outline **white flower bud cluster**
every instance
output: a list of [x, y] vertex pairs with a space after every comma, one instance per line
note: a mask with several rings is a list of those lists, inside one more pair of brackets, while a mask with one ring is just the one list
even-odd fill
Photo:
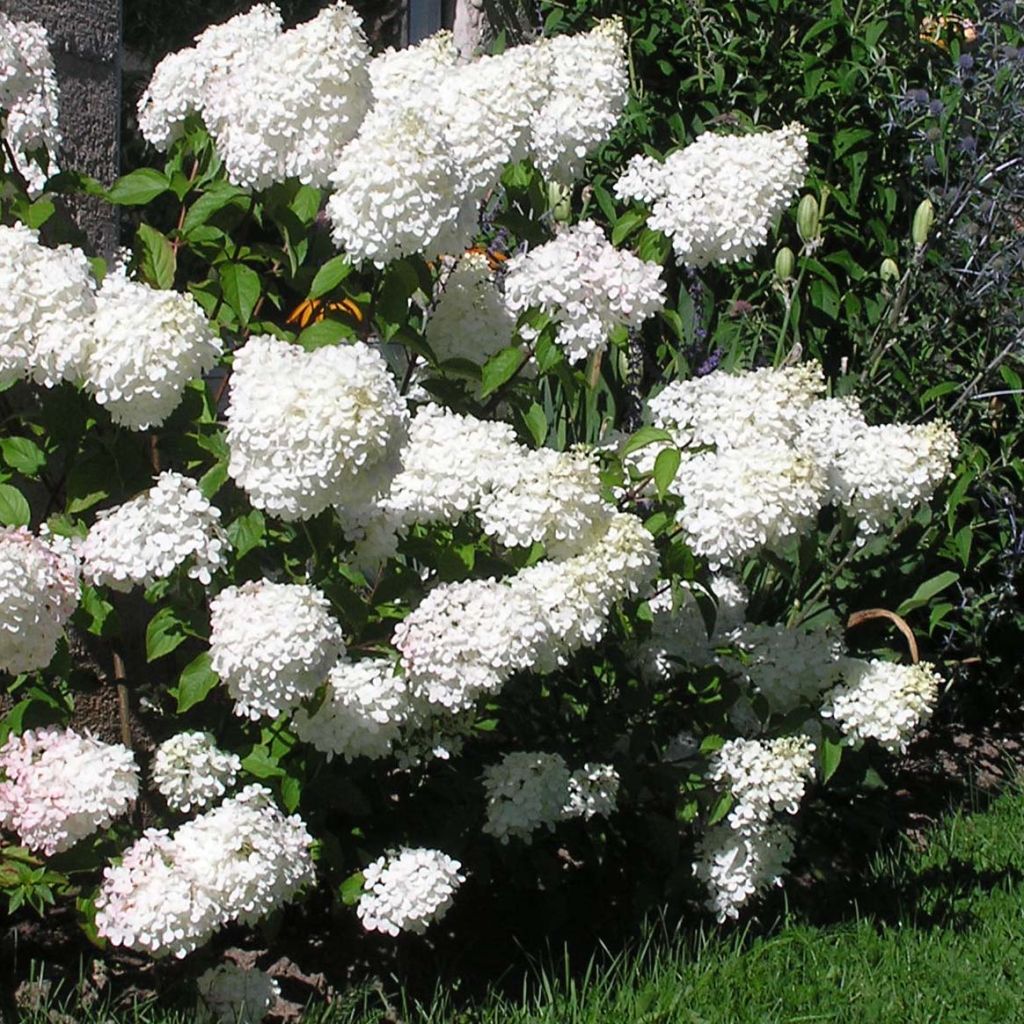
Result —
[[327, 680], [327, 691], [323, 701], [312, 714], [302, 707], [293, 716], [291, 726], [300, 739], [326, 755], [329, 762], [337, 755], [350, 762], [359, 757], [378, 759], [389, 755], [415, 708], [405, 679], [395, 671], [395, 665], [390, 659], [372, 658], [354, 662], [342, 657], [331, 670]]
[[807, 781], [813, 777], [815, 744], [806, 735], [781, 737], [769, 741], [738, 739], [728, 741], [712, 757], [706, 778], [724, 784], [735, 800], [726, 820], [730, 828], [740, 832], [765, 826], [777, 813], [795, 814], [805, 793]]
[[484, 832], [494, 836], [504, 845], [513, 837], [530, 843], [535, 832], [542, 827], [552, 831], [559, 821], [581, 818], [588, 821], [597, 816], [608, 816], [616, 810], [620, 778], [613, 765], [591, 762], [571, 773], [563, 757], [558, 754], [519, 751], [506, 754], [501, 761], [485, 768], [483, 778], [487, 802]]
[[[538, 308], [558, 323], [556, 341], [570, 361], [576, 362], [605, 349], [611, 331], [617, 326], [636, 327], [664, 306], [665, 286], [659, 265], [645, 262], [626, 250], [618, 250], [607, 241], [601, 228], [593, 221], [586, 220], [561, 231], [553, 240], [508, 261], [505, 283], [505, 299], [510, 310], [517, 315], [530, 308]], [[529, 337], [530, 331], [524, 328], [523, 337]]]
[[788, 825], [774, 823], [764, 828], [740, 833], [725, 825], [713, 827], [702, 836], [697, 849], [698, 859], [694, 865], [694, 873], [708, 888], [710, 894], [705, 906], [715, 914], [719, 922], [738, 917], [740, 909], [765, 888], [782, 884], [786, 864], [793, 855], [793, 831]]
[[121, 744], [106, 744], [89, 735], [81, 736], [73, 731], [49, 727], [10, 735], [0, 752], [0, 827], [14, 831], [25, 846], [49, 856], [69, 849], [82, 839], [110, 825], [114, 819], [125, 813], [139, 793], [139, 772], [131, 751]]
[[559, 560], [541, 561], [505, 581], [477, 580], [436, 586], [413, 612], [394, 630], [393, 645], [400, 651], [409, 686], [429, 703], [453, 711], [469, 708], [482, 693], [497, 693], [511, 676], [520, 670], [552, 671], [578, 649], [599, 642], [612, 606], [646, 587], [656, 572], [658, 557], [652, 539], [636, 516], [614, 514], [604, 532], [578, 554]]
[[45, 668], [51, 661], [65, 624], [78, 604], [78, 565], [74, 556], [35, 536], [25, 528], [1, 528], [0, 533], [0, 671], [16, 674]]
[[230, 962], [225, 962], [204, 972], [197, 980], [197, 989], [199, 997], [199, 1020], [201, 1024], [260, 1024], [280, 995], [280, 987], [275, 979], [265, 972], [255, 968], [246, 968]]
[[245, 13], [237, 15], [221, 25], [211, 26], [195, 38], [196, 45], [169, 55], [160, 62], [138, 104], [139, 128], [146, 140], [160, 150], [166, 150], [183, 132], [187, 117], [194, 113], [203, 114], [210, 95], [223, 90], [222, 80], [232, 68], [259, 54], [282, 31], [282, 17], [276, 4], [258, 4]]
[[80, 376], [81, 361], [89, 346], [91, 336], [88, 325], [95, 308], [95, 283], [88, 260], [79, 249], [66, 245], [50, 248], [40, 244], [38, 232], [23, 225], [0, 226], [0, 385], [32, 375], [38, 383], [53, 386], [67, 375], [71, 380]]
[[426, 326], [426, 339], [438, 361], [461, 359], [481, 364], [498, 351], [511, 343], [517, 317], [507, 308], [484, 253], [466, 252], [447, 276], [444, 286]]
[[356, 911], [365, 929], [395, 936], [404, 930], [422, 935], [431, 923], [443, 917], [453, 903], [455, 892], [466, 879], [460, 872], [461, 863], [438, 850], [422, 848], [403, 848], [373, 861], [364, 871], [364, 887]]
[[370, 106], [369, 49], [357, 13], [345, 3], [332, 3], [311, 20], [277, 36], [269, 36], [259, 49], [231, 65], [228, 72], [205, 97], [204, 116], [232, 182], [248, 189], [262, 189], [290, 178], [324, 188], [345, 147], [354, 137]]
[[820, 713], [825, 718], [833, 719], [852, 744], [860, 744], [871, 738], [891, 753], [904, 753], [917, 729], [932, 715], [943, 681], [930, 663], [906, 666], [880, 660], [847, 659], [843, 666], [843, 681], [828, 694]]
[[148, 586], [156, 580], [168, 577], [179, 567], [188, 563], [188, 576], [209, 586], [213, 574], [225, 565], [228, 540], [220, 524], [220, 511], [203, 496], [195, 480], [172, 471], [164, 471], [148, 491], [114, 508], [100, 512], [88, 535], [76, 544], [76, 552], [82, 563], [83, 576], [92, 584], [126, 592], [136, 585]]
[[156, 289], [127, 278], [123, 273], [112, 272], [105, 278], [96, 299], [96, 314], [90, 326], [91, 340], [80, 366], [86, 390], [108, 409], [114, 422], [137, 431], [161, 425], [179, 404], [187, 382], [211, 370], [222, 352], [222, 341], [193, 297], [173, 290]]
[[113, 944], [159, 956], [171, 953], [180, 958], [207, 941], [216, 930], [234, 921], [250, 925], [293, 897], [301, 887], [315, 879], [310, 849], [312, 840], [299, 816], [285, 817], [274, 804], [269, 789], [252, 784], [216, 808], [185, 823], [173, 833], [150, 829], [125, 852], [119, 865], [106, 867], [96, 903], [96, 930]]
[[319, 589], [303, 584], [286, 584], [262, 580], [225, 588], [210, 602], [210, 644], [211, 664], [235, 702], [234, 714], [255, 720], [263, 716], [273, 717], [297, 707], [299, 703], [313, 696], [339, 658], [346, 652], [340, 627], [331, 614], [329, 601]]
[[[7, 114], [2, 139], [13, 155], [17, 169], [26, 180], [31, 195], [41, 194], [47, 177], [58, 170], [56, 161], [62, 140], [58, 124], [59, 90], [46, 30], [42, 25], [29, 21], [16, 21], [0, 11], [0, 108]], [[41, 149], [46, 150], [49, 160], [47, 174], [30, 155]]]
[[308, 519], [332, 505], [359, 507], [369, 503], [387, 486], [397, 467], [397, 453], [405, 438], [407, 412], [386, 363], [376, 350], [363, 343], [325, 347], [306, 353], [301, 347], [264, 335], [251, 338], [234, 356], [231, 393], [227, 413], [227, 442], [230, 450], [229, 473], [255, 506], [287, 520]]
[[741, 676], [753, 690], [767, 701], [771, 714], [784, 715], [804, 704], [811, 704], [840, 677], [843, 642], [826, 629], [807, 631], [776, 625], [748, 623], [731, 633], [726, 641], [738, 654], [722, 658], [723, 667]]
[[154, 785], [172, 809], [186, 813], [194, 810], [202, 810], [221, 798], [234, 783], [241, 766], [239, 756], [218, 750], [215, 739], [210, 732], [186, 731], [172, 736], [160, 744], [154, 753], [151, 770]]
[[795, 196], [806, 175], [807, 139], [804, 127], [795, 122], [780, 130], [740, 136], [725, 136], [703, 133], [690, 145], [669, 155], [663, 163], [644, 155], [634, 156], [613, 189], [620, 199], [635, 199], [650, 205], [649, 227], [670, 236], [678, 263], [697, 267], [749, 258], [767, 239], [770, 227]]
[[681, 664], [705, 665], [713, 658], [713, 648], [744, 621], [748, 597], [747, 588], [729, 576], [717, 575], [711, 579], [711, 594], [716, 606], [714, 629], [710, 637], [692, 585], [684, 585], [674, 597], [669, 581], [657, 581], [654, 585], [655, 595], [647, 600], [653, 617], [650, 639], [643, 644], [638, 653], [638, 666], [645, 682], [668, 682], [679, 672]]

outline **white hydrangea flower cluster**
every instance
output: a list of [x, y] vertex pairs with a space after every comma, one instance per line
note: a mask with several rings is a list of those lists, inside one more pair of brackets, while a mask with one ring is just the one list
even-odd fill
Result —
[[232, 182], [248, 189], [262, 189], [291, 177], [318, 187], [325, 187], [347, 144], [353, 139], [370, 106], [369, 49], [358, 14], [344, 2], [330, 4], [309, 21], [279, 35], [267, 37], [262, 46], [231, 66], [204, 98], [204, 116]]
[[378, 759], [389, 755], [416, 709], [404, 677], [397, 673], [393, 661], [383, 658], [372, 658], [356, 661], [341, 658], [330, 671], [325, 698], [312, 714], [302, 707], [293, 716], [291, 726], [300, 739], [326, 755], [329, 762], [336, 754], [350, 763], [358, 757]]
[[[7, 114], [2, 139], [13, 155], [18, 170], [26, 181], [31, 195], [42, 193], [47, 177], [58, 170], [56, 161], [62, 140], [58, 124], [59, 90], [47, 33], [42, 25], [29, 21], [16, 21], [0, 11], [0, 108]], [[42, 149], [48, 154], [48, 173], [44, 172], [31, 155]]]
[[802, 704], [812, 703], [839, 679], [844, 648], [841, 640], [825, 629], [806, 631], [775, 624], [754, 624], [748, 623], [732, 632], [727, 639], [728, 643], [738, 654], [720, 659], [724, 667], [740, 675], [754, 691], [766, 700], [772, 714], [785, 715]]
[[616, 810], [621, 779], [615, 768], [609, 764], [590, 762], [572, 773], [560, 754], [519, 751], [506, 754], [501, 761], [484, 769], [483, 782], [487, 801], [484, 831], [506, 845], [512, 837], [531, 843], [533, 834], [540, 828], [551, 830], [561, 821], [581, 818], [588, 821], [597, 816], [606, 817]]
[[280, 995], [280, 987], [275, 979], [265, 972], [256, 968], [246, 968], [227, 961], [204, 972], [197, 980], [197, 989], [199, 997], [199, 1019], [202, 1024], [260, 1024]]
[[49, 727], [9, 736], [0, 754], [0, 827], [14, 831], [25, 846], [49, 856], [69, 849], [80, 840], [109, 825], [127, 810], [139, 793], [139, 771], [131, 751], [123, 745], [103, 743], [90, 735], [81, 736], [71, 730]]
[[461, 863], [438, 850], [422, 848], [403, 848], [373, 861], [364, 871], [364, 887], [356, 909], [365, 930], [396, 936], [404, 930], [422, 935], [431, 923], [443, 917], [453, 903], [455, 892], [466, 879], [460, 872]]
[[95, 316], [90, 326], [90, 343], [80, 365], [86, 390], [108, 409], [114, 422], [136, 431], [161, 425], [180, 403], [185, 384], [211, 370], [222, 352], [222, 341], [193, 297], [176, 291], [157, 289], [129, 279], [124, 273], [108, 273], [97, 295]]
[[21, 528], [0, 528], [0, 670], [14, 675], [47, 667], [52, 659], [65, 624], [78, 604], [78, 564], [73, 555]]
[[52, 249], [39, 243], [38, 232], [21, 224], [10, 226], [0, 225], [0, 386], [31, 375], [38, 382], [52, 387], [66, 376], [73, 380], [80, 376], [81, 363], [90, 343], [91, 334], [88, 326], [95, 308], [95, 283], [88, 260], [79, 249], [64, 244]]
[[196, 46], [169, 56], [160, 63], [139, 105], [140, 127], [146, 139], [164, 149], [181, 133], [188, 113], [201, 113], [214, 139], [232, 183], [257, 190], [292, 177], [322, 188], [370, 107], [369, 50], [358, 15], [347, 3], [332, 3], [310, 21], [284, 32], [276, 5], [261, 5], [197, 36]]
[[328, 600], [320, 590], [309, 585], [276, 583], [263, 579], [224, 589], [210, 602], [210, 644], [211, 664], [235, 702], [234, 714], [256, 720], [263, 716], [275, 717], [313, 696], [345, 649], [341, 628], [332, 616]]
[[511, 343], [517, 318], [506, 306], [485, 254], [471, 251], [464, 254], [449, 273], [426, 326], [426, 339], [439, 363], [456, 358], [480, 364]]
[[700, 839], [697, 850], [698, 858], [694, 865], [694, 875], [707, 886], [710, 895], [705, 905], [715, 914], [719, 922], [738, 917], [740, 909], [766, 887], [782, 884], [786, 864], [793, 855], [793, 831], [788, 825], [773, 823], [762, 829], [737, 832], [725, 824], [711, 828]]
[[828, 694], [820, 713], [825, 718], [833, 719], [851, 743], [860, 744], [871, 738], [892, 753], [904, 753], [917, 729], [932, 715], [943, 681], [930, 663], [906, 666], [880, 660], [847, 659], [843, 666], [843, 681]]
[[558, 560], [541, 561], [505, 581], [477, 580], [436, 586], [395, 630], [392, 643], [400, 651], [409, 686], [429, 703], [453, 712], [470, 707], [482, 693], [497, 693], [509, 678], [519, 670], [552, 671], [577, 649], [597, 643], [603, 634], [611, 607], [647, 586], [657, 570], [658, 558], [651, 536], [635, 516], [615, 514], [603, 534], [576, 555]]
[[580, 173], [586, 156], [607, 138], [625, 104], [628, 87], [625, 63], [625, 32], [619, 19], [609, 19], [587, 34], [510, 48], [502, 54], [459, 65], [448, 33], [424, 42], [416, 50], [385, 53], [371, 63], [370, 72], [376, 104], [363, 123], [356, 139], [345, 148], [331, 181], [336, 193], [328, 203], [335, 242], [356, 259], [368, 259], [380, 264], [418, 251], [462, 251], [476, 232], [478, 205], [508, 163], [530, 157], [543, 172], [565, 181]]
[[144, 138], [161, 151], [182, 135], [187, 117], [194, 113], [203, 114], [210, 95], [222, 90], [222, 80], [229, 70], [253, 58], [282, 32], [282, 17], [276, 4], [258, 4], [245, 13], [239, 14], [222, 24], [210, 27], [196, 37], [195, 46], [170, 54], [159, 63], [138, 105], [139, 126]]
[[205, 498], [195, 480], [173, 471], [164, 471], [148, 491], [114, 508], [100, 512], [88, 535], [76, 544], [76, 552], [82, 563], [83, 576], [92, 584], [126, 592], [136, 585], [148, 586], [156, 580], [168, 577], [179, 567], [188, 563], [188, 576], [208, 586], [213, 574], [225, 566], [229, 542], [220, 524], [220, 511]]
[[308, 519], [332, 505], [355, 508], [371, 503], [397, 470], [397, 454], [405, 439], [407, 419], [404, 403], [380, 352], [363, 343], [325, 347], [309, 352], [268, 335], [252, 337], [234, 356], [226, 436], [230, 452], [228, 472], [255, 506], [287, 520]]
[[[530, 308], [538, 308], [558, 323], [556, 342], [564, 349], [569, 360], [575, 362], [605, 348], [611, 331], [618, 326], [636, 327], [664, 306], [666, 287], [657, 264], [647, 263], [625, 250], [618, 250], [607, 241], [601, 228], [591, 220], [585, 220], [574, 226], [560, 231], [554, 239], [524, 254], [514, 256], [508, 261], [505, 283], [505, 299], [510, 311], [517, 315]], [[529, 329], [523, 329], [523, 337], [530, 338]]]
[[310, 852], [312, 839], [298, 815], [287, 817], [277, 808], [268, 789], [255, 783], [210, 811], [183, 824], [174, 832], [150, 829], [125, 852], [119, 865], [106, 867], [96, 903], [96, 930], [113, 944], [159, 956], [171, 953], [180, 958], [207, 941], [216, 930], [234, 921], [250, 925], [293, 897], [302, 886], [313, 881], [315, 872]]
[[187, 813], [194, 809], [202, 810], [221, 798], [234, 783], [241, 766], [239, 756], [221, 751], [217, 746], [215, 738], [210, 732], [186, 731], [175, 735], [162, 742], [155, 750], [151, 767], [153, 783], [172, 809]]
[[729, 576], [717, 575], [712, 577], [710, 590], [716, 606], [714, 629], [710, 637], [694, 592], [694, 585], [684, 585], [678, 592], [674, 601], [671, 585], [666, 581], [657, 581], [654, 586], [655, 593], [648, 601], [652, 616], [651, 635], [638, 652], [638, 666], [645, 682], [668, 682], [679, 672], [679, 664], [705, 665], [713, 658], [713, 649], [744, 621], [748, 597], [746, 589], [741, 583]]
[[707, 774], [711, 781], [725, 784], [735, 800], [727, 819], [728, 826], [737, 831], [764, 826], [778, 813], [796, 814], [805, 792], [807, 781], [813, 777], [815, 744], [806, 735], [781, 737], [770, 741], [738, 739], [728, 741], [712, 757]]
[[670, 236], [678, 263], [696, 267], [745, 259], [767, 240], [770, 226], [794, 198], [806, 175], [807, 139], [804, 127], [795, 122], [781, 129], [742, 136], [702, 134], [692, 144], [670, 155], [662, 162], [643, 155], [634, 156], [613, 189], [620, 199], [635, 199], [650, 205], [649, 227]]

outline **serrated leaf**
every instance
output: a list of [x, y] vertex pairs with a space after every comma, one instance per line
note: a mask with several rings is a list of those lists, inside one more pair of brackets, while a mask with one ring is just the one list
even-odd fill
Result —
[[185, 625], [173, 608], [165, 607], [157, 612], [150, 621], [146, 630], [146, 652], [147, 662], [152, 662], [172, 652], [186, 639], [187, 633]]
[[533, 403], [530, 408], [523, 416], [523, 420], [537, 448], [542, 447], [547, 437], [548, 429], [548, 423], [543, 408], [537, 403]]
[[10, 484], [0, 484], [0, 524], [7, 526], [26, 526], [30, 523], [31, 513], [29, 504], [19, 490]]
[[959, 579], [959, 574], [952, 571], [946, 571], [931, 578], [920, 585], [911, 597], [904, 601], [896, 610], [898, 615], [904, 616], [915, 609], [927, 604], [930, 599], [954, 583]]
[[261, 283], [259, 275], [249, 267], [241, 263], [226, 263], [218, 268], [221, 286], [225, 301], [238, 317], [241, 325], [247, 325], [261, 293]]
[[217, 685], [219, 678], [212, 669], [210, 651], [204, 651], [189, 663], [181, 672], [177, 688], [177, 711], [181, 713], [202, 702]]
[[176, 268], [176, 256], [174, 248], [167, 237], [154, 228], [146, 224], [140, 224], [137, 235], [139, 245], [142, 251], [140, 266], [144, 279], [153, 286], [160, 289], [169, 289], [173, 287]]
[[489, 359], [482, 369], [481, 376], [481, 396], [486, 397], [508, 382], [518, 371], [524, 363], [524, 354], [516, 345], [503, 349]]
[[365, 881], [365, 875], [361, 872], [356, 872], [344, 880], [339, 887], [338, 892], [339, 898], [344, 905], [348, 906], [352, 906], [358, 903], [362, 895]]
[[329, 260], [319, 268], [311, 283], [308, 299], [316, 299], [330, 292], [352, 272], [353, 268], [348, 256], [340, 255]]
[[18, 472], [29, 477], [34, 477], [46, 461], [46, 455], [30, 438], [17, 437], [0, 438], [0, 450], [7, 465]]
[[170, 189], [170, 181], [163, 173], [151, 168], [141, 168], [118, 179], [107, 192], [108, 199], [118, 205], [142, 205], [150, 202]]
[[624, 457], [642, 448], [654, 443], [672, 441], [672, 435], [663, 429], [650, 426], [645, 426], [638, 429], [626, 442], [620, 451], [620, 456]]
[[668, 491], [668, 489], [675, 477], [681, 463], [681, 453], [677, 448], [671, 447], [663, 450], [656, 456], [653, 472], [653, 477], [659, 496], [663, 499]]

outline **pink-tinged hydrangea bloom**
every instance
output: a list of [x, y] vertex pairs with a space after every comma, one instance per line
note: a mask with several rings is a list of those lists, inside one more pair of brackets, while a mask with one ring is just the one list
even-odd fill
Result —
[[9, 736], [0, 753], [0, 826], [14, 831], [25, 846], [48, 855], [67, 850], [80, 840], [105, 827], [126, 811], [138, 795], [139, 785], [138, 769], [131, 751], [120, 744], [106, 744], [88, 735], [83, 737], [72, 731], [50, 727]]
[[65, 624], [78, 604], [78, 571], [76, 559], [67, 552], [35, 536], [25, 528], [2, 528], [0, 532], [0, 670], [16, 674], [44, 668], [50, 663]]

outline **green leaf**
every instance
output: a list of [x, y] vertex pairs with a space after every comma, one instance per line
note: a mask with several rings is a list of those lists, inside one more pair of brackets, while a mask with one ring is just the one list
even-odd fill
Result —
[[840, 743], [827, 736], [823, 736], [820, 747], [822, 783], [828, 782], [838, 768], [841, 760], [843, 748]]
[[308, 299], [316, 299], [330, 292], [352, 272], [353, 267], [347, 256], [339, 255], [329, 260], [319, 268], [311, 283]]
[[225, 300], [238, 317], [242, 326], [247, 325], [261, 293], [261, 283], [259, 275], [249, 267], [241, 263], [226, 263], [218, 267], [221, 286]]
[[141, 224], [138, 229], [137, 236], [142, 255], [140, 266], [144, 279], [153, 286], [160, 289], [169, 289], [173, 287], [176, 268], [176, 256], [174, 248], [169, 239], [159, 231], [147, 224]]
[[548, 429], [548, 422], [543, 409], [536, 401], [523, 416], [523, 420], [533, 439], [537, 448], [542, 447], [547, 437]]
[[249, 774], [259, 779], [264, 779], [285, 776], [285, 772], [279, 765], [276, 758], [272, 756], [268, 747], [263, 745], [256, 745], [252, 750], [241, 762], [242, 768]]
[[8, 484], [0, 484], [0, 524], [7, 526], [26, 526], [30, 523], [31, 511], [28, 502], [17, 488]]
[[731, 793], [725, 793], [720, 795], [712, 806], [709, 812], [707, 824], [711, 826], [723, 820], [732, 808], [734, 801]]
[[107, 194], [109, 200], [118, 205], [142, 205], [150, 202], [170, 189], [170, 181], [163, 173], [151, 168], [141, 168], [117, 180], [109, 190]]
[[290, 775], [286, 775], [281, 779], [280, 788], [281, 799], [287, 813], [293, 813], [298, 807], [301, 797], [302, 786], [300, 780]]
[[620, 456], [624, 457], [639, 449], [658, 442], [672, 442], [672, 435], [663, 429], [650, 426], [643, 426], [636, 431], [624, 445], [620, 451]]
[[341, 341], [351, 339], [354, 335], [352, 328], [343, 322], [327, 318], [311, 325], [301, 332], [296, 341], [307, 351], [312, 351], [318, 348], [334, 345]]
[[236, 552], [237, 557], [241, 558], [254, 549], [266, 545], [266, 527], [264, 515], [259, 509], [254, 510], [237, 518], [227, 527], [227, 535]]
[[911, 597], [904, 601], [897, 609], [897, 614], [904, 617], [911, 611], [927, 604], [930, 599], [951, 585], [959, 579], [959, 574], [952, 571], [945, 571], [931, 578], [920, 585]]
[[27, 438], [21, 437], [0, 438], [0, 450], [7, 465], [16, 471], [28, 477], [34, 477], [46, 461], [46, 455], [34, 442]]
[[482, 369], [481, 379], [482, 383], [481, 396], [486, 397], [508, 382], [518, 371], [525, 362], [524, 352], [516, 345], [503, 349], [489, 359]]
[[626, 211], [617, 221], [614, 226], [611, 237], [612, 245], [617, 246], [626, 238], [641, 224], [645, 221], [647, 215], [635, 209]]
[[247, 192], [226, 182], [216, 182], [196, 200], [189, 209], [182, 224], [182, 230], [185, 235], [189, 235], [204, 224], [217, 212], [234, 202], [248, 199]]
[[339, 887], [338, 892], [339, 898], [344, 905], [348, 906], [352, 906], [358, 903], [362, 895], [365, 881], [364, 873], [360, 872], [356, 872], [344, 880]]
[[219, 676], [212, 670], [210, 651], [204, 651], [189, 663], [181, 672], [177, 689], [177, 712], [182, 713], [203, 701], [219, 682]]
[[653, 472], [653, 478], [660, 498], [664, 499], [670, 485], [675, 477], [681, 462], [681, 453], [676, 447], [663, 449], [656, 457]]
[[164, 607], [150, 620], [146, 630], [146, 650], [147, 662], [152, 662], [172, 652], [185, 640], [188, 634], [185, 625], [172, 607]]

